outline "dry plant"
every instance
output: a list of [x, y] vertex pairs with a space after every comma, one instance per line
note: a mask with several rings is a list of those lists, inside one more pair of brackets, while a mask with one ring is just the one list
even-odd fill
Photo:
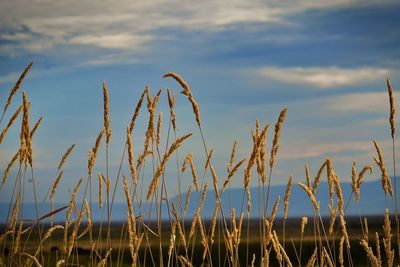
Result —
[[[6, 101], [0, 121], [0, 145], [8, 141], [9, 130], [22, 114], [21, 127], [17, 151], [4, 168], [0, 191], [8, 185], [13, 188], [4, 227], [0, 233], [0, 266], [118, 266], [128, 263], [133, 266], [291, 266], [295, 263], [301, 266], [353, 266], [362, 261], [353, 252], [362, 253], [370, 266], [397, 266], [399, 259], [399, 225], [398, 221], [395, 155], [395, 117], [394, 94], [392, 86], [387, 79], [390, 112], [389, 117], [393, 151], [393, 185], [383, 159], [383, 152], [375, 139], [374, 144], [377, 156], [373, 158], [380, 170], [385, 197], [390, 196], [395, 210], [390, 214], [388, 202], [383, 218], [383, 229], [375, 233], [359, 213], [360, 235], [352, 234], [353, 227], [345, 213], [349, 202], [353, 200], [358, 209], [363, 198], [361, 194], [366, 175], [372, 174], [372, 166], [367, 164], [358, 172], [355, 160], [351, 169], [351, 184], [344, 183], [335, 172], [332, 159], [324, 159], [313, 181], [308, 164], [305, 164], [305, 182], [298, 182], [291, 175], [284, 193], [276, 197], [269, 215], [268, 206], [273, 170], [277, 161], [283, 127], [288, 108], [284, 108], [280, 113], [274, 129], [274, 135], [270, 145], [267, 141], [268, 123], [263, 127], [257, 119], [255, 129], [251, 132], [252, 144], [249, 155], [243, 156], [235, 140], [226, 166], [218, 166], [205, 141], [199, 106], [188, 83], [180, 75], [173, 72], [166, 73], [163, 77], [171, 77], [183, 88], [181, 92], [191, 104], [195, 120], [204, 150], [204, 155], [195, 151], [183, 153], [182, 147], [195, 140], [196, 132], [178, 136], [179, 130], [176, 111], [178, 103], [174, 93], [168, 89], [165, 96], [160, 89], [153, 96], [148, 86], [141, 94], [124, 134], [124, 147], [117, 173], [110, 172], [108, 154], [112, 133], [111, 124], [109, 90], [104, 81], [102, 85], [104, 108], [102, 129], [98, 135], [94, 145], [89, 151], [87, 180], [80, 178], [70, 190], [61, 186], [69, 176], [66, 163], [75, 147], [71, 145], [63, 155], [55, 169], [55, 175], [42, 202], [50, 201], [51, 211], [43, 215], [39, 214], [34, 172], [33, 138], [42, 121], [41, 116], [31, 128], [30, 110], [34, 107], [29, 101], [26, 92], [22, 92], [22, 103], [5, 124], [1, 124], [6, 113], [31, 67], [32, 63], [24, 70]], [[313, 218], [302, 217], [295, 227], [291, 229], [289, 204], [298, 200], [291, 197], [295, 181], [313, 205]], [[126, 218], [118, 230], [119, 238], [115, 233], [112, 213], [114, 198], [118, 192], [123, 192], [126, 206]], [[146, 101], [148, 118], [144, 133], [143, 152], [136, 154], [137, 140], [135, 127], [144, 101]], [[24, 196], [28, 190], [32, 190], [35, 201], [35, 219], [24, 218]], [[92, 198], [92, 177], [104, 136], [105, 164], [96, 165], [98, 196]], [[325, 169], [330, 203], [325, 207], [319, 196]], [[232, 193], [231, 186], [243, 169], [243, 196], [237, 196]], [[68, 205], [62, 208], [54, 207], [61, 189], [69, 194]], [[256, 227], [250, 219], [253, 204], [258, 202], [259, 212]], [[252, 193], [253, 178], [258, 178], [258, 199]], [[232, 207], [232, 198], [242, 197], [242, 207]], [[329, 220], [323, 220], [321, 214], [327, 208], [329, 212]], [[395, 214], [396, 231], [392, 231], [391, 216]], [[351, 195], [346, 199], [345, 186], [351, 187]], [[103, 225], [103, 208], [107, 215], [107, 227]], [[224, 180], [219, 180], [220, 172], [226, 169]], [[212, 207], [208, 192], [212, 182]], [[177, 197], [172, 199], [167, 196], [171, 192], [178, 193]], [[65, 215], [61, 222], [57, 222], [60, 212]], [[32, 182], [32, 189], [25, 183], [29, 178]], [[164, 99], [169, 105], [158, 105]], [[99, 223], [95, 219], [95, 214], [100, 214]], [[270, 155], [266, 154], [267, 146], [271, 148]], [[186, 182], [184, 172], [191, 176]], [[205, 216], [212, 212], [210, 219]], [[287, 238], [293, 243], [290, 247]]]

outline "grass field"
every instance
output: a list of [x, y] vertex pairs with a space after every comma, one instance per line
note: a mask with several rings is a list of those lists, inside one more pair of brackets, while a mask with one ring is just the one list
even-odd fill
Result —
[[[374, 139], [370, 146], [376, 149], [375, 165], [357, 167], [354, 161], [352, 172], [352, 195], [348, 198], [343, 197], [341, 180], [335, 172], [332, 159], [325, 159], [317, 174], [311, 174], [305, 164], [305, 173], [297, 176], [306, 177], [306, 181], [294, 185], [292, 176], [288, 180], [286, 193], [275, 199], [270, 198], [271, 180], [275, 179], [274, 166], [279, 157], [280, 137], [288, 110], [283, 108], [275, 124], [260, 125], [258, 121], [251, 132], [253, 143], [250, 154], [244, 159], [236, 159], [236, 142], [231, 151], [226, 152], [230, 157], [224, 177], [218, 177], [213, 159], [213, 151], [207, 144], [203, 131], [200, 108], [188, 84], [182, 77], [175, 73], [167, 73], [163, 77], [176, 80], [193, 111], [193, 122], [197, 126], [203, 150], [184, 154], [180, 153], [186, 141], [193, 137], [191, 133], [178, 133], [175, 112], [175, 95], [169, 91], [160, 90], [153, 95], [147, 87], [141, 95], [126, 130], [126, 140], [120, 162], [120, 170], [125, 166], [129, 174], [109, 172], [108, 152], [112, 132], [109, 114], [109, 94], [107, 86], [103, 81], [104, 124], [88, 154], [87, 173], [70, 191], [70, 198], [66, 206], [55, 209], [54, 203], [58, 190], [68, 190], [59, 187], [69, 155], [73, 152], [75, 145], [71, 146], [60, 160], [57, 177], [50, 184], [48, 196], [37, 196], [35, 187], [33, 139], [41, 120], [34, 124], [30, 120], [30, 108], [35, 104], [30, 102], [27, 94], [22, 91], [22, 104], [10, 117], [7, 112], [12, 101], [19, 96], [21, 84], [31, 68], [31, 63], [24, 71], [12, 90], [3, 110], [0, 123], [3, 128], [0, 138], [1, 143], [18, 117], [22, 116], [19, 149], [5, 169], [0, 190], [6, 182], [13, 184], [12, 198], [9, 202], [9, 210], [0, 234], [0, 266], [154, 266], [353, 266], [397, 266], [400, 258], [399, 245], [400, 241], [397, 200], [397, 181], [389, 177], [390, 172], [395, 177], [396, 169], [388, 170], [385, 166], [385, 160], [395, 160], [395, 110], [392, 87], [387, 80], [390, 112], [389, 123], [393, 145], [393, 159], [384, 159], [378, 143]], [[382, 214], [375, 217], [346, 216], [347, 203], [353, 201], [358, 205], [364, 177], [372, 172], [381, 175], [382, 188], [377, 188], [377, 194], [385, 194], [387, 207], [382, 207]], [[304, 191], [313, 207], [313, 217], [288, 218], [288, 209], [291, 202], [291, 188], [297, 185]], [[233, 207], [228, 213], [221, 208], [221, 200], [233, 177], [243, 180], [243, 190], [241, 206]], [[27, 179], [32, 181], [35, 200], [36, 218], [32, 221], [25, 221], [20, 213]], [[146, 113], [149, 119], [142, 151], [134, 151], [133, 139], [135, 126], [139, 113]], [[113, 221], [112, 210], [116, 189], [122, 187], [128, 209], [126, 221], [120, 222]], [[166, 167], [176, 168], [176, 183], [181, 197], [187, 191], [185, 200], [178, 196], [177, 201], [171, 201], [165, 180]], [[322, 207], [316, 196], [321, 180], [327, 181], [329, 188], [329, 207]], [[203, 206], [209, 188], [215, 197], [215, 207], [212, 218], [203, 218]], [[100, 146], [105, 146], [106, 168], [97, 175], [93, 173]], [[47, 214], [38, 214], [39, 199], [44, 199], [54, 204], [51, 212]], [[92, 220], [92, 204], [99, 205], [103, 215], [99, 223]], [[181, 188], [183, 173], [191, 173], [192, 183], [189, 188]], [[198, 204], [194, 217], [186, 217], [189, 200]], [[169, 114], [161, 114], [157, 109], [159, 101], [168, 101]], [[202, 154], [205, 166], [195, 166], [192, 153]], [[250, 193], [250, 180], [258, 182], [258, 195], [253, 197]], [[276, 217], [279, 202], [284, 204], [283, 218]], [[60, 213], [65, 214], [65, 221], [55, 223], [53, 216]], [[271, 150], [267, 151], [267, 133], [272, 131], [271, 144]], [[330, 216], [322, 219], [320, 209], [328, 209]], [[166, 205], [169, 220], [163, 220], [162, 210]], [[198, 199], [190, 199], [190, 192], [200, 192]], [[168, 125], [168, 131], [162, 135], [161, 130], [163, 123]], [[14, 178], [9, 172], [14, 168], [19, 170]], [[258, 201], [258, 209], [251, 208]]]

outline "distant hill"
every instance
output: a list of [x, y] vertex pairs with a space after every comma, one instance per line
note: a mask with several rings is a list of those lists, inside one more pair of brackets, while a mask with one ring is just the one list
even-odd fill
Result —
[[[378, 215], [383, 214], [386, 206], [385, 198], [382, 190], [380, 181], [372, 181], [363, 183], [361, 190], [360, 211], [356, 206], [352, 198], [346, 210], [346, 215], [358, 215], [359, 210], [363, 216]], [[313, 208], [305, 192], [295, 184], [292, 188], [292, 193], [290, 199], [288, 217], [312, 216], [313, 212]], [[222, 203], [224, 212], [229, 215], [230, 207], [235, 208], [237, 214], [239, 214], [242, 202], [243, 194], [243, 189], [237, 188], [233, 188], [230, 190], [226, 190], [222, 196]], [[269, 214], [277, 197], [280, 195], [281, 199], [277, 215], [280, 218], [283, 214], [283, 199], [287, 185], [271, 185], [269, 207]], [[321, 182], [318, 188], [317, 197], [320, 202], [322, 216], [328, 215], [328, 210], [329, 196], [327, 183]], [[205, 201], [202, 216], [204, 218], [211, 218], [215, 205], [215, 198], [213, 190], [208, 190]], [[115, 203], [112, 212], [112, 221], [114, 222], [126, 220], [127, 212], [126, 203]], [[192, 217], [198, 207], [201, 194], [201, 192], [193, 192], [188, 207], [187, 217]], [[258, 203], [258, 188], [251, 188], [252, 210], [251, 217], [258, 217], [259, 204]], [[22, 213], [24, 219], [35, 219], [35, 211], [34, 204], [30, 203], [24, 203]], [[7, 217], [8, 207], [9, 203], [0, 203], [0, 223], [4, 223]], [[351, 194], [351, 185], [348, 183], [342, 183], [342, 189], [346, 202]], [[92, 215], [94, 221], [99, 221], [100, 217], [100, 211], [98, 205], [96, 204], [92, 206]], [[44, 215], [50, 211], [50, 203], [45, 203], [39, 206], [39, 215]], [[65, 217], [65, 210], [55, 215], [55, 221], [64, 221]], [[163, 218], [167, 219], [167, 207], [163, 204]], [[169, 200], [179, 207], [177, 196]], [[245, 199], [243, 207], [244, 211], [247, 209], [247, 200]], [[183, 206], [187, 195], [182, 194]], [[103, 218], [106, 218], [106, 211], [103, 206]], [[389, 209], [393, 211], [391, 201], [389, 201]], [[155, 210], [153, 206], [153, 214], [150, 219], [154, 219]], [[64, 204], [57, 204], [56, 208], [62, 207]], [[135, 213], [137, 213], [138, 206], [135, 204]], [[146, 218], [149, 214], [143, 214]]]

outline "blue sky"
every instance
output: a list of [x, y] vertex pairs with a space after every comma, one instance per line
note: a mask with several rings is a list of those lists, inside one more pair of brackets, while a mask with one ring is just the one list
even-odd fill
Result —
[[[372, 139], [376, 138], [381, 144], [389, 171], [392, 165], [390, 154], [390, 132], [388, 122], [388, 100], [385, 79], [389, 76], [396, 91], [395, 99], [398, 103], [400, 56], [400, 5], [394, 1], [252, 1], [204, 1], [196, 2], [164, 1], [139, 3], [135, 1], [80, 1], [18, 0], [0, 2], [0, 104], [4, 104], [10, 89], [25, 66], [32, 60], [36, 62], [23, 86], [32, 102], [32, 121], [43, 115], [43, 124], [34, 141], [36, 173], [40, 194], [47, 191], [49, 182], [55, 177], [58, 160], [71, 144], [76, 143], [77, 147], [68, 162], [63, 183], [64, 188], [71, 188], [80, 176], [86, 177], [87, 152], [102, 127], [102, 81], [106, 80], [110, 93], [110, 104], [113, 133], [111, 144], [111, 176], [115, 177], [124, 144], [125, 130], [140, 93], [147, 84], [154, 94], [159, 88], [170, 88], [177, 93], [181, 90], [174, 81], [162, 79], [162, 74], [171, 70], [181, 74], [191, 86], [200, 107], [207, 144], [216, 150], [214, 162], [221, 177], [225, 176], [225, 167], [234, 139], [239, 141], [239, 158], [248, 157], [251, 143], [250, 132], [257, 118], [263, 123], [275, 123], [280, 110], [287, 106], [289, 110], [283, 132], [273, 184], [285, 183], [292, 173], [297, 181], [304, 180], [303, 166], [307, 161], [313, 174], [326, 157], [332, 157], [337, 173], [345, 180], [349, 180], [353, 159], [360, 166], [373, 163], [373, 148]], [[194, 158], [200, 165], [204, 159], [190, 106], [183, 95], [177, 95], [177, 109], [178, 127], [181, 134], [192, 130], [195, 134], [185, 147], [184, 151], [194, 151]], [[18, 125], [14, 127], [1, 146], [0, 170], [2, 171], [17, 148]], [[134, 135], [136, 153], [141, 151], [148, 116], [143, 114]], [[167, 119], [167, 101], [164, 93], [159, 109]], [[95, 171], [104, 171], [104, 151], [102, 151]], [[237, 175], [233, 182], [234, 186], [242, 186], [242, 175]], [[12, 190], [9, 182], [1, 194], [6, 197]], [[60, 203], [68, 196], [68, 192], [60, 192], [57, 199]], [[19, 94], [14, 100], [13, 109], [21, 102]], [[174, 181], [171, 177], [170, 192], [175, 195]], [[368, 179], [379, 178], [378, 170]], [[184, 181], [185, 187], [191, 183], [188, 176]], [[29, 191], [26, 198], [31, 199]]]

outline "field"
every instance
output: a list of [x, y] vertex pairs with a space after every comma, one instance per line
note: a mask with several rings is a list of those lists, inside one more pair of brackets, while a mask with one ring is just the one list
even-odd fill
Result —
[[[349, 198], [343, 194], [341, 180], [336, 174], [331, 159], [323, 159], [323, 163], [317, 174], [311, 174], [305, 164], [304, 182], [296, 184], [289, 178], [285, 194], [274, 199], [270, 197], [271, 182], [274, 178], [274, 166], [279, 157], [280, 137], [289, 108], [283, 108], [275, 124], [260, 125], [257, 120], [252, 133], [253, 146], [245, 159], [236, 159], [236, 142], [231, 151], [226, 152], [230, 157], [224, 177], [219, 177], [213, 162], [213, 151], [207, 144], [202, 127], [201, 110], [187, 82], [176, 73], [166, 73], [163, 78], [176, 80], [193, 111], [193, 123], [197, 126], [204, 150], [184, 154], [180, 153], [186, 141], [193, 137], [191, 133], [178, 133], [175, 112], [175, 95], [169, 90], [160, 90], [153, 95], [147, 87], [140, 96], [126, 131], [126, 140], [118, 173], [109, 173], [108, 151], [112, 133], [109, 111], [109, 90], [103, 81], [104, 125], [89, 152], [87, 163], [88, 171], [70, 191], [70, 199], [65, 207], [55, 208], [54, 203], [58, 190], [68, 190], [59, 187], [69, 155], [73, 152], [75, 144], [68, 149], [56, 167], [59, 175], [51, 182], [48, 196], [36, 196], [34, 168], [35, 160], [32, 142], [42, 119], [34, 124], [30, 121], [30, 108], [35, 104], [30, 102], [27, 93], [22, 91], [22, 105], [9, 117], [7, 112], [12, 101], [19, 95], [21, 86], [33, 64], [29, 64], [11, 91], [0, 120], [0, 124], [3, 128], [0, 138], [1, 143], [18, 117], [22, 116], [19, 149], [5, 169], [0, 189], [7, 183], [12, 183], [14, 188], [6, 219], [0, 233], [0, 266], [225, 266], [397, 266], [400, 259], [399, 245], [400, 241], [397, 200], [396, 166], [393, 170], [386, 169], [384, 161], [395, 160], [395, 111], [392, 85], [387, 80], [390, 116], [389, 123], [393, 145], [393, 159], [384, 159], [378, 142], [372, 140], [376, 151], [375, 166], [357, 167], [354, 162], [352, 172], [352, 192]], [[385, 195], [387, 207], [382, 207], [382, 214], [374, 216], [346, 216], [346, 210], [349, 202], [359, 203], [361, 189], [365, 176], [372, 173], [374, 167], [381, 177], [382, 188], [377, 188], [376, 193]], [[288, 215], [289, 204], [297, 199], [291, 199], [292, 186], [300, 187], [312, 205], [312, 216], [293, 218]], [[26, 179], [31, 179], [35, 197], [35, 219], [31, 221], [22, 220], [21, 211]], [[221, 202], [234, 177], [243, 180], [243, 194], [239, 196], [242, 204], [226, 210]], [[148, 124], [142, 151], [134, 151], [134, 130], [140, 112], [148, 114]], [[126, 220], [122, 222], [113, 220], [113, 205], [117, 188], [123, 188], [127, 209]], [[174, 168], [180, 194], [175, 202], [167, 194], [166, 168]], [[203, 218], [203, 207], [207, 192], [214, 194], [215, 204], [212, 218]], [[316, 192], [323, 180], [329, 187], [329, 205], [322, 208]], [[93, 172], [101, 145], [105, 148], [106, 168], [97, 175]], [[46, 214], [39, 213], [39, 200], [44, 198], [52, 204], [52, 211]], [[188, 188], [181, 188], [181, 180], [184, 173], [191, 173], [192, 185]], [[158, 101], [168, 101], [169, 114], [158, 113]], [[192, 153], [200, 153], [204, 159], [204, 166], [195, 165]], [[98, 223], [91, 218], [96, 204], [103, 215]], [[258, 195], [250, 194], [250, 180], [258, 182]], [[195, 202], [197, 208], [193, 216], [187, 216], [189, 202]], [[271, 150], [267, 151], [267, 132], [271, 133]], [[277, 216], [279, 203], [283, 203], [283, 216]], [[330, 217], [322, 217], [320, 209], [328, 209]], [[54, 220], [54, 216], [61, 214], [65, 220], [61, 221]], [[169, 126], [165, 134], [161, 133], [163, 123]], [[13, 168], [19, 170], [14, 178], [10, 173]], [[127, 176], [120, 170], [124, 167], [129, 171]], [[197, 198], [191, 197], [192, 192], [198, 192]], [[394, 178], [390, 178], [389, 173], [393, 172]]]

